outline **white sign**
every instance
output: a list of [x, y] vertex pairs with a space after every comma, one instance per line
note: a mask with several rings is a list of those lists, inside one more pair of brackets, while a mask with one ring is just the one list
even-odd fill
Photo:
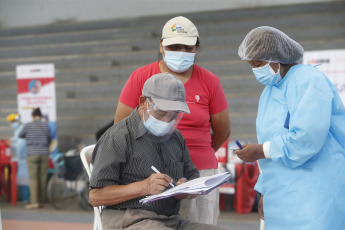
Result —
[[340, 49], [338, 50], [328, 50], [310, 51], [306, 51], [304, 54], [303, 63], [306, 64], [319, 65], [318, 67], [333, 83], [337, 89], [340, 97], [345, 105], [345, 49]]
[[43, 115], [50, 121], [56, 121], [56, 107], [55, 84], [54, 77], [55, 73], [53, 64], [40, 64], [36, 65], [20, 65], [16, 67], [18, 92], [17, 94], [18, 100], [18, 110], [21, 116], [22, 121], [25, 123], [32, 121], [31, 113], [33, 109], [39, 107]]
[[31, 114], [33, 109], [39, 107], [44, 118], [48, 123], [53, 139], [57, 139], [56, 128], [56, 104], [55, 81], [55, 72], [53, 64], [37, 64], [35, 65], [20, 65], [16, 67], [17, 82], [17, 86], [18, 112], [20, 114], [22, 122], [25, 123], [32, 121], [32, 117]]

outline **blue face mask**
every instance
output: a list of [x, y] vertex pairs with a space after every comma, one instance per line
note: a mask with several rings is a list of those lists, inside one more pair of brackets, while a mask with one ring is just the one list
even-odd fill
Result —
[[15, 121], [17, 122], [12, 122], [11, 125], [14, 130], [16, 130], [19, 126], [19, 122]]
[[165, 51], [164, 49], [165, 54], [164, 59], [164, 61], [171, 71], [172, 70], [173, 72], [180, 73], [184, 72], [187, 70], [194, 64], [194, 60], [196, 53], [192, 53], [175, 51]]
[[155, 118], [151, 115], [149, 115], [149, 117], [146, 122], [144, 119], [144, 125], [148, 131], [150, 131], [153, 135], [158, 136], [163, 136], [169, 132], [175, 123], [175, 120], [172, 120], [172, 121], [168, 123], [157, 119]]
[[274, 72], [274, 71], [269, 64], [268, 62], [265, 66], [260, 67], [256, 68], [252, 68], [254, 74], [258, 82], [259, 82], [265, 85], [272, 86], [278, 83], [282, 78], [280, 74], [280, 63], [279, 66], [277, 73]]

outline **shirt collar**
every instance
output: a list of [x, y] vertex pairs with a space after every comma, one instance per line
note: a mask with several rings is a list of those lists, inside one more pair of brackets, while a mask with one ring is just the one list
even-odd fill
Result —
[[131, 131], [133, 132], [134, 136], [136, 139], [142, 137], [145, 133], [146, 135], [147, 131], [142, 121], [140, 116], [139, 115], [139, 106], [137, 106], [137, 108], [131, 113], [129, 123], [130, 121], [132, 129]]

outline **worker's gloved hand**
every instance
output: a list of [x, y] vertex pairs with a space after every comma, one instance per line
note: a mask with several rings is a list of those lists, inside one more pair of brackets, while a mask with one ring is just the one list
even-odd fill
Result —
[[265, 158], [265, 156], [263, 150], [263, 145], [261, 144], [248, 144], [241, 146], [244, 148], [234, 151], [234, 152], [240, 159], [247, 162], [251, 162], [255, 161], [259, 159]]

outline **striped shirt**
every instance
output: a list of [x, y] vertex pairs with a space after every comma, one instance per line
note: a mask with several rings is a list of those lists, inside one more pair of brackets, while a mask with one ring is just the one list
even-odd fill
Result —
[[[199, 177], [199, 173], [195, 166], [191, 160], [189, 152], [186, 146], [185, 141], [180, 132], [177, 129], [170, 138], [164, 142], [159, 142], [155, 141], [155, 137], [148, 133], [145, 128], [138, 113], [138, 109], [135, 109], [130, 116], [108, 129], [98, 142], [94, 150], [92, 159], [93, 167], [90, 184], [90, 188], [100, 187], [104, 187], [112, 185], [125, 185], [144, 180], [154, 173], [150, 166], [155, 166], [159, 171], [172, 177], [175, 183], [183, 176], [189, 180]], [[106, 207], [109, 208], [121, 208], [142, 209], [156, 212], [157, 214], [169, 216], [178, 213], [180, 206], [180, 200], [172, 197], [155, 201], [149, 205], [143, 205], [138, 202], [143, 197], [139, 197], [116, 205]]]
[[43, 122], [39, 120], [40, 121], [35, 121], [27, 123], [19, 135], [19, 137], [27, 139], [26, 140], [27, 146], [26, 154], [27, 158], [29, 156], [42, 156], [49, 155], [49, 143], [51, 139], [50, 129], [49, 128], [48, 124]]

